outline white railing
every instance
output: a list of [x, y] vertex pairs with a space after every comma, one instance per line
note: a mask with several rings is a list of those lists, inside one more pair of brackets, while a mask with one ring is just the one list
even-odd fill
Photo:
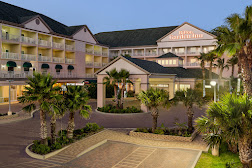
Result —
[[189, 62], [185, 65], [190, 66], [200, 66], [200, 63], [196, 62], [192, 63]]
[[104, 56], [108, 56], [108, 53], [106, 52], [102, 52], [103, 57]]
[[145, 56], [156, 56], [158, 54], [155, 52], [151, 52], [153, 53], [145, 53]]
[[3, 40], [7, 40], [19, 42], [20, 40], [20, 36], [19, 35], [7, 34], [2, 34], [2, 38]]
[[22, 72], [17, 72], [13, 71], [7, 72], [8, 71], [4, 72], [0, 72], [0, 78], [27, 78], [29, 76], [33, 76], [33, 72], [32, 71]]
[[28, 37], [22, 36], [21, 37], [21, 42], [33, 44], [36, 44], [36, 39]]
[[93, 62], [86, 61], [86, 65], [89, 66], [93, 66]]
[[88, 78], [93, 78], [94, 76], [94, 74], [91, 74], [87, 73], [86, 76]]
[[101, 51], [94, 51], [94, 54], [97, 55], [102, 55]]
[[2, 52], [1, 58], [4, 59], [13, 59], [18, 60], [19, 59], [19, 55], [20, 54], [16, 53]]
[[70, 51], [74, 50], [74, 45], [68, 45], [66, 44], [65, 46], [66, 50], [72, 50]]
[[47, 62], [51, 62], [51, 57], [47, 56], [45, 56], [39, 55], [38, 57], [38, 61]]
[[144, 53], [133, 53], [133, 56], [144, 56]]
[[107, 65], [107, 63], [102, 63], [102, 67], [103, 66]]
[[58, 63], [64, 63], [64, 59], [59, 57], [53, 57], [53, 62]]
[[60, 43], [53, 42], [53, 47], [55, 48], [64, 49], [64, 44]]
[[179, 52], [172, 52], [175, 54], [181, 55], [185, 54], [185, 52], [181, 52], [177, 51]]
[[77, 74], [75, 73], [65, 73], [59, 72], [61, 73], [51, 74], [54, 78], [77, 78]]
[[38, 44], [44, 46], [51, 47], [51, 42], [44, 40], [38, 40]]
[[98, 67], [102, 66], [102, 63], [98, 62], [94, 62], [94, 66]]
[[74, 64], [75, 63], [75, 59], [73, 59], [65, 58], [66, 63]]
[[31, 61], [36, 61], [36, 55], [26, 54], [21, 54], [21, 58], [22, 60]]
[[195, 51], [187, 51], [187, 54], [199, 54], [201, 52]]
[[93, 49], [90, 49], [86, 48], [86, 53], [93, 54]]

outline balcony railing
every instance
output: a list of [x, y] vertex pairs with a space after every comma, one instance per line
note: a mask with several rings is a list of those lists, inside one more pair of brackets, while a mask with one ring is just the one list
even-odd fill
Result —
[[68, 45], [66, 44], [65, 46], [66, 50], [69, 50], [73, 51], [74, 49], [74, 45]]
[[110, 57], [114, 57], [119, 56], [119, 53], [110, 53]]
[[94, 62], [94, 66], [99, 67], [103, 66], [102, 65], [102, 63], [98, 62]]
[[190, 66], [200, 66], [200, 63], [196, 62], [193, 63], [189, 62], [185, 65]]
[[93, 54], [93, 49], [90, 49], [86, 48], [86, 53]]
[[133, 53], [133, 56], [144, 56], [144, 53]]
[[107, 65], [107, 63], [102, 63], [102, 67], [103, 66]]
[[4, 59], [13, 59], [18, 60], [19, 59], [19, 55], [20, 54], [16, 53], [2, 52], [1, 58]]
[[94, 51], [94, 54], [97, 55], [102, 55], [102, 52], [100, 51]]
[[32, 71], [22, 72], [8, 71], [10, 72], [6, 71], [2, 72], [4, 71], [0, 72], [0, 78], [27, 78], [28, 76], [32, 76], [33, 74], [33, 72]]
[[184, 55], [185, 53], [186, 52], [175, 51], [172, 53], [180, 55]]
[[94, 74], [89, 73], [91, 74], [87, 73], [86, 76], [88, 78], [94, 78]]
[[145, 53], [145, 56], [156, 56], [158, 54], [156, 52], [148, 53], [149, 52]]
[[106, 52], [102, 52], [103, 57], [104, 56], [108, 56], [108, 53]]
[[4, 40], [8, 40], [18, 42], [20, 41], [20, 36], [19, 35], [7, 34], [2, 34], [2, 39]]
[[64, 63], [64, 59], [59, 57], [53, 57], [53, 62], [58, 63]]
[[36, 39], [28, 37], [22, 36], [21, 37], [21, 42], [33, 44], [36, 44]]
[[38, 57], [38, 61], [47, 62], [51, 62], [51, 57], [47, 56], [45, 56], [39, 55]]
[[75, 59], [73, 59], [65, 58], [66, 63], [74, 64], [75, 63]]
[[60, 49], [64, 49], [64, 44], [60, 43], [53, 42], [53, 47], [56, 48]]
[[50, 41], [42, 40], [38, 40], [38, 44], [42, 46], [52, 47], [51, 46], [51, 42]]
[[28, 54], [21, 54], [21, 58], [22, 60], [31, 61], [36, 61], [36, 55]]
[[93, 62], [87, 61], [86, 60], [86, 65], [89, 66], [93, 66]]
[[61, 73], [51, 74], [54, 78], [77, 78], [77, 74], [75, 73], [65, 73], [59, 72]]
[[187, 54], [199, 54], [201, 52], [197, 51], [187, 51]]

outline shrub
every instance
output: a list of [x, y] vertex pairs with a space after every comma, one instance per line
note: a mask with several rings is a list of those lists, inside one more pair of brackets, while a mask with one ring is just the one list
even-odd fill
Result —
[[93, 99], [97, 99], [97, 83], [91, 83], [91, 84], [86, 86], [87, 88], [89, 97]]
[[116, 106], [114, 106], [110, 104], [108, 105], [103, 106], [105, 107], [98, 107], [97, 110], [100, 111], [107, 113], [138, 113], [143, 112], [139, 109], [138, 109], [134, 106], [130, 107], [126, 107], [126, 109], [117, 109]]
[[49, 146], [42, 144], [40, 144], [40, 142], [36, 140], [32, 142], [34, 143], [32, 146], [32, 151], [38, 154], [44, 154], [42, 155], [49, 153], [51, 150]]
[[114, 95], [114, 86], [110, 84], [108, 85], [106, 85], [106, 98], [112, 98]]
[[129, 92], [128, 90], [126, 94], [127, 96], [128, 97], [134, 97], [135, 96], [135, 92], [133, 90], [129, 90]]

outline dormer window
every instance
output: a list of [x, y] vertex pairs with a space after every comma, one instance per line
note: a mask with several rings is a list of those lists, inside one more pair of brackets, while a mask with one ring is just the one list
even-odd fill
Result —
[[85, 27], [84, 30], [85, 33], [87, 31]]

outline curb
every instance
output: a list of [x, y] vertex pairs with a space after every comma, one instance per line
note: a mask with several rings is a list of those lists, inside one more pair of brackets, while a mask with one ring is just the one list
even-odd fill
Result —
[[147, 114], [151, 112], [145, 112], [147, 113], [142, 112], [138, 113], [109, 113], [98, 111], [96, 107], [95, 112], [96, 112], [100, 114], [111, 115], [119, 115], [117, 116], [122, 115], [126, 115], [124, 116], [129, 115], [134, 115]]
[[33, 143], [31, 144], [29, 144], [25, 149], [26, 154], [33, 158], [40, 159], [40, 160], [44, 160], [48, 158], [57, 154], [70, 146], [71, 145], [68, 145], [64, 147], [63, 148], [52, 152], [45, 155], [42, 155], [34, 153], [32, 151], [31, 152], [29, 148], [32, 144], [33, 145]]
[[200, 151], [193, 163], [191, 168], [194, 168], [196, 165], [202, 153], [202, 151]]
[[[34, 113], [38, 111], [39, 111], [39, 109], [35, 109], [35, 110], [31, 112], [30, 116], [24, 117], [18, 117], [18, 116], [13, 118], [5, 119], [0, 120], [0, 124], [4, 124], [13, 122], [20, 121], [32, 118], [34, 117]], [[22, 111], [18, 112], [17, 114], [14, 115], [20, 115], [18, 114]]]

